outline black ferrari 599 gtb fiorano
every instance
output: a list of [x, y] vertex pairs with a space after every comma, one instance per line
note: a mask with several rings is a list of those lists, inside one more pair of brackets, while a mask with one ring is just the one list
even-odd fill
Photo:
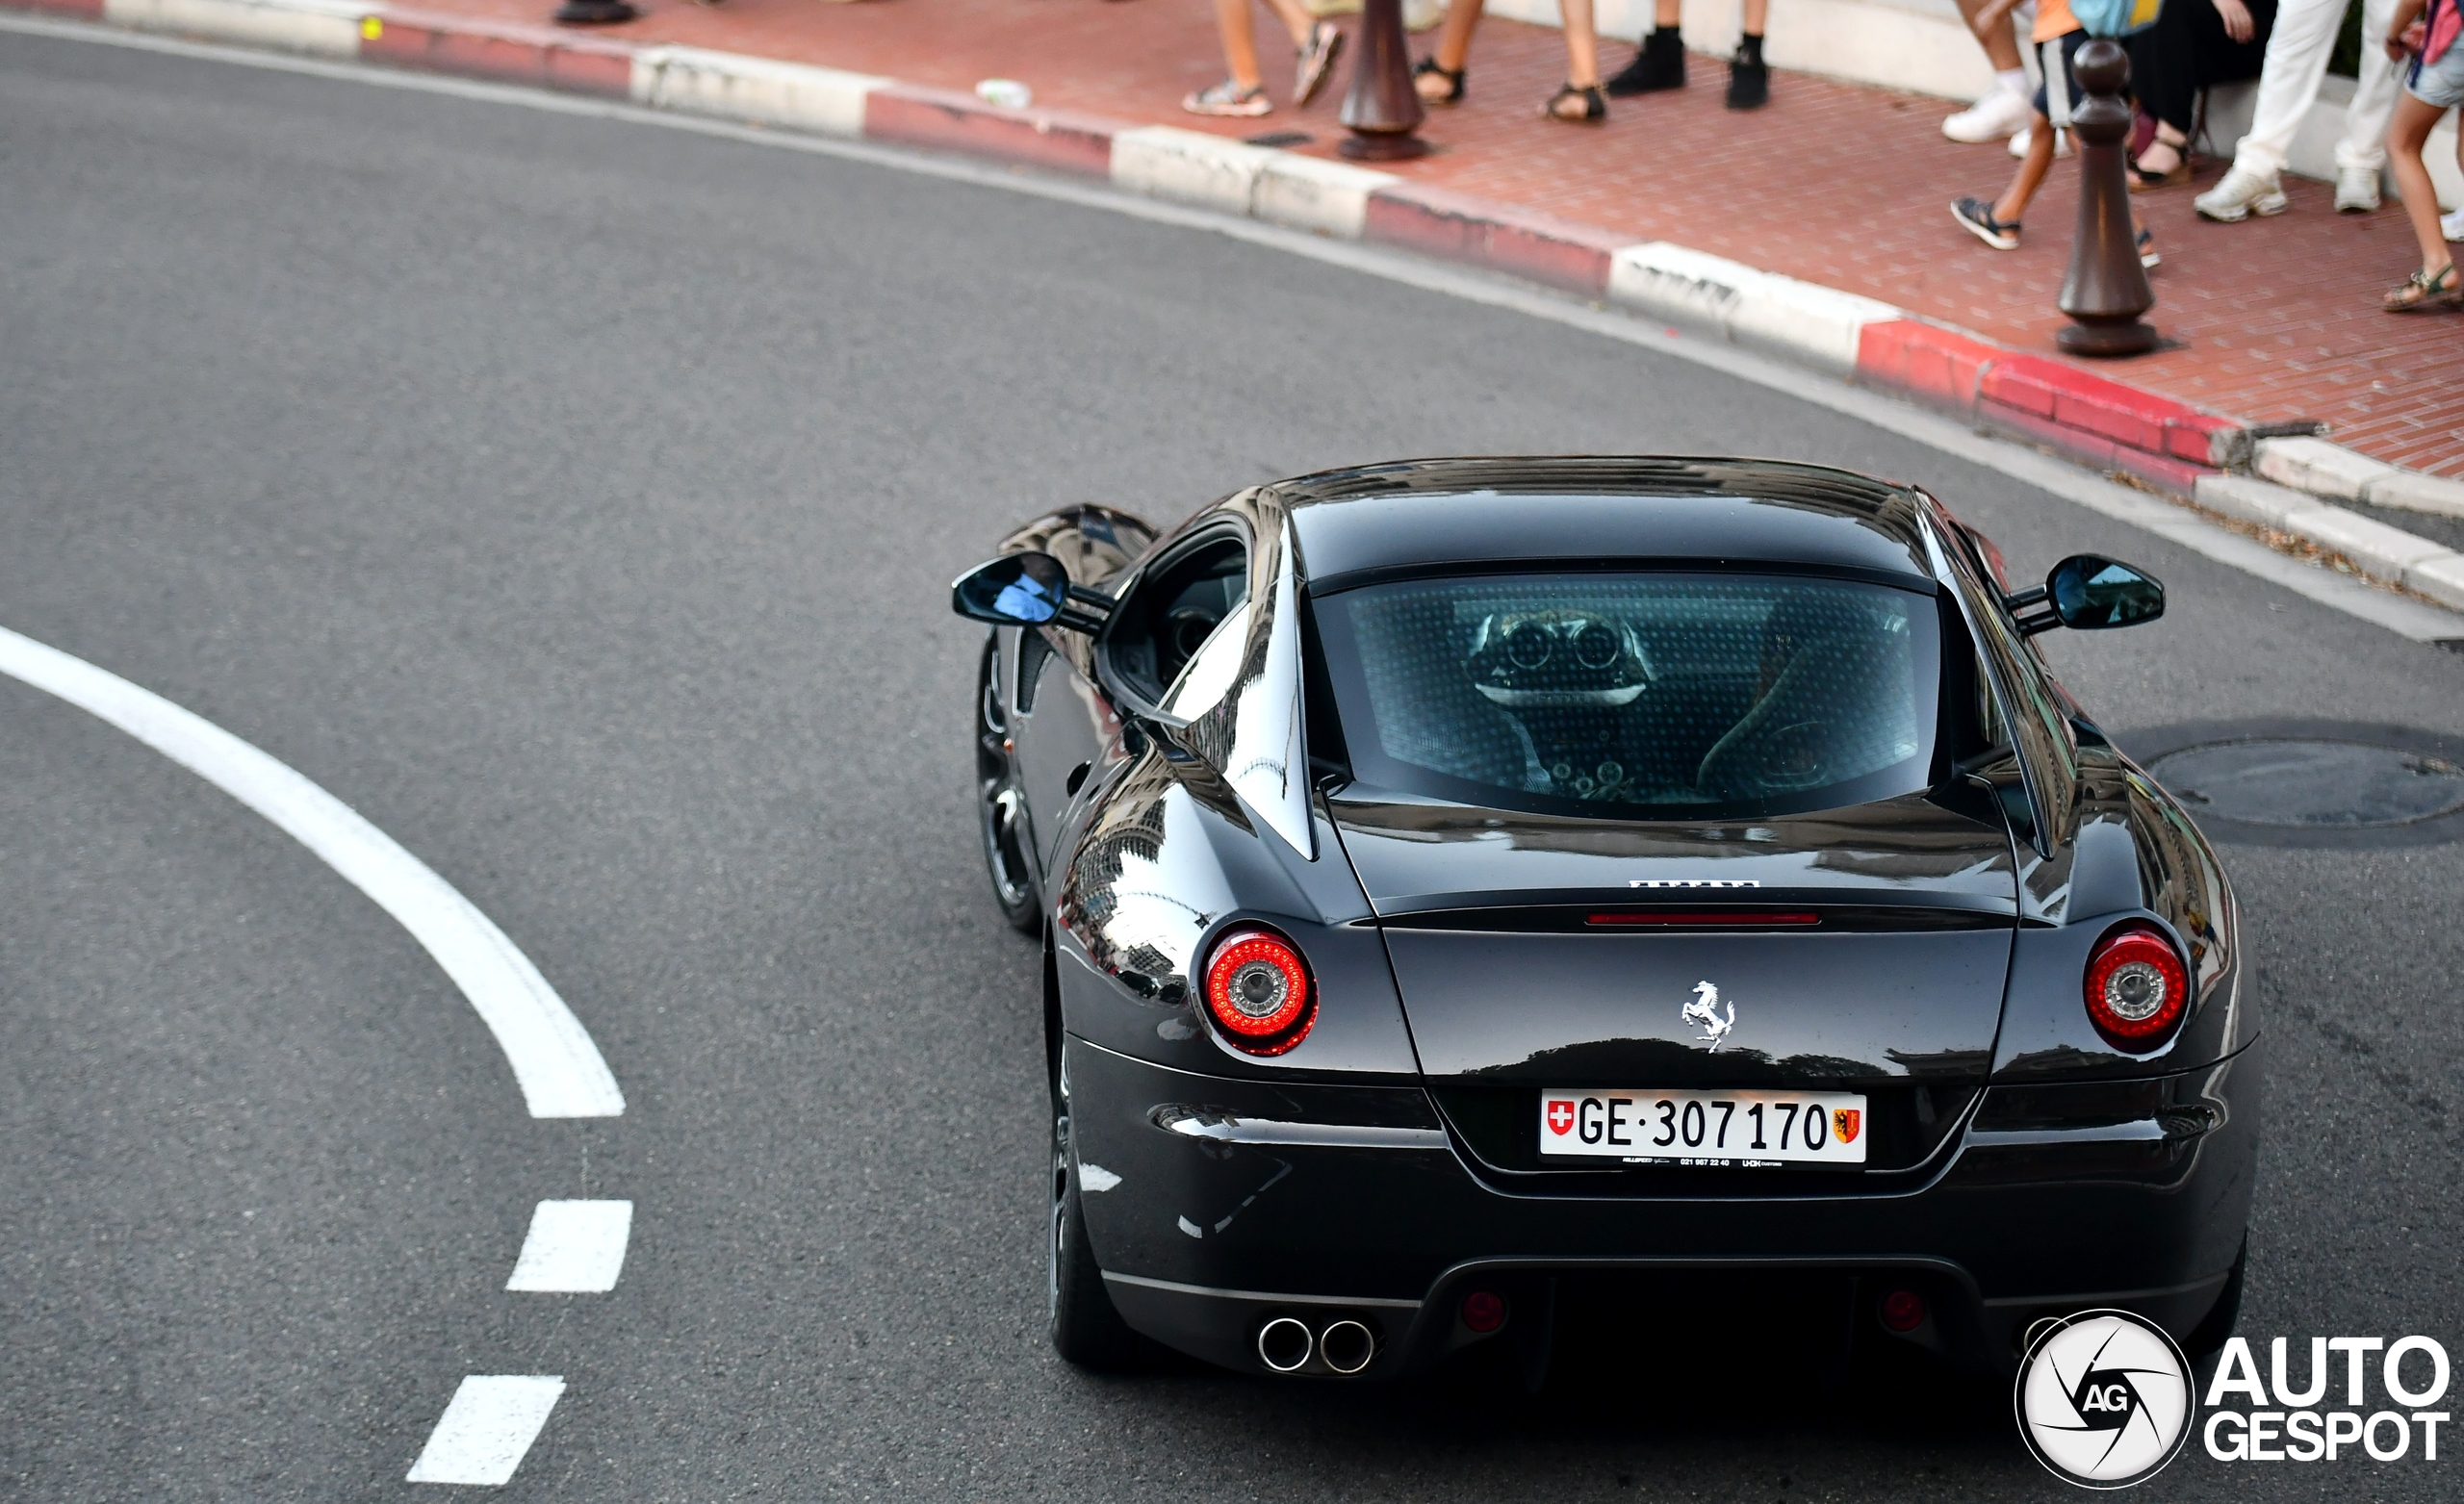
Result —
[[1237, 492], [1165, 535], [1121, 511], [1073, 506], [1028, 523], [953, 588], [959, 612], [988, 623], [976, 708], [982, 836], [998, 904], [1018, 929], [1040, 936], [1052, 1117], [1051, 1336], [1069, 1360], [1118, 1365], [1150, 1341], [1253, 1374], [1396, 1377], [1493, 1338], [1545, 1364], [1559, 1285], [1716, 1275], [1729, 1290], [1819, 1277], [1862, 1339], [1914, 1343], [1969, 1369], [2008, 1372], [2032, 1323], [2095, 1306], [2139, 1312], [2198, 1352], [2222, 1345], [2239, 1306], [2259, 1094], [2232, 896], [2212, 850], [2175, 802], [2109, 743], [2031, 646], [2044, 629], [2126, 627], [2162, 613], [2162, 586], [2129, 565], [2079, 555], [2015, 592], [1992, 547], [1922, 491], [1832, 469], [1751, 460], [1604, 457], [1439, 459], [1330, 472]]

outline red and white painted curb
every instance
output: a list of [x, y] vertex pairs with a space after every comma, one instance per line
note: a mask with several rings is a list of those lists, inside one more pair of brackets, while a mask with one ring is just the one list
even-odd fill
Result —
[[[2347, 558], [2365, 574], [2464, 610], [2464, 555], [2318, 500], [2319, 496], [2464, 517], [2464, 484], [2400, 471], [2319, 440], [2258, 440], [2245, 423], [2048, 358], [2013, 350], [1881, 302], [1663, 242], [1635, 244], [1602, 230], [1383, 173], [1198, 132], [1050, 109], [1003, 109], [967, 94], [865, 74], [683, 46], [648, 44], [353, 0], [0, 0], [7, 6], [141, 29], [593, 94], [654, 108], [858, 140], [941, 150], [1105, 181], [1128, 192], [1344, 239], [1377, 243], [1540, 282], [1922, 404], [2235, 517], [2294, 534]], [[2274, 484], [2227, 473], [2256, 465]]]

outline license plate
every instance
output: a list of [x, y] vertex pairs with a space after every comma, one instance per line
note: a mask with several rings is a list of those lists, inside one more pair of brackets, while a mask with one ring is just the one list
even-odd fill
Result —
[[1862, 1165], [1865, 1161], [1870, 1124], [1864, 1096], [1847, 1093], [1695, 1090], [1573, 1091], [1552, 1090], [1540, 1093], [1540, 1145], [1543, 1158], [1576, 1158], [1707, 1166], [1764, 1167], [1785, 1164]]

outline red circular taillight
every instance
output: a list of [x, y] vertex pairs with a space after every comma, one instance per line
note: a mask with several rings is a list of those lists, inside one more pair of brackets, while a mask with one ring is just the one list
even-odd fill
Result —
[[1901, 1334], [1913, 1332], [1924, 1323], [1927, 1313], [1926, 1306], [1921, 1296], [1911, 1290], [1896, 1288], [1884, 1296], [1879, 1307], [1879, 1315], [1883, 1325], [1891, 1332]]
[[2100, 1034], [2118, 1049], [2132, 1053], [2147, 1053], [2163, 1042], [2182, 1017], [2188, 1002], [2189, 979], [2177, 950], [2164, 934], [2149, 925], [2119, 926], [2108, 933], [2092, 953], [2084, 980], [2084, 997], [2089, 1016]]
[[1506, 1317], [1506, 1307], [1503, 1298], [1492, 1291], [1483, 1289], [1471, 1291], [1461, 1302], [1460, 1313], [1463, 1323], [1472, 1332], [1484, 1335], [1495, 1332], [1503, 1324]]
[[1281, 1055], [1301, 1041], [1314, 1018], [1309, 976], [1299, 953], [1280, 936], [1260, 929], [1234, 930], [1219, 943], [1205, 972], [1205, 998], [1209, 1011], [1234, 1046], [1249, 1054]]

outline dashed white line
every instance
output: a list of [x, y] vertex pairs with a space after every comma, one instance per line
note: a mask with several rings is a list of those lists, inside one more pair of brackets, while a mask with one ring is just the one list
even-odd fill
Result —
[[486, 916], [429, 868], [325, 790], [265, 752], [167, 700], [71, 655], [0, 627], [0, 671], [91, 713], [199, 775], [294, 837], [403, 925], [460, 988], [497, 1039], [515, 1075], [531, 1115], [540, 1118], [609, 1117], [623, 1112], [623, 1093], [587, 1032], [526, 956]]
[[566, 1385], [559, 1376], [465, 1376], [405, 1480], [410, 1482], [500, 1487], [509, 1481], [545, 1424]]
[[507, 1288], [512, 1291], [599, 1293], [612, 1290], [618, 1282], [628, 1244], [633, 1204], [628, 1200], [553, 1200], [539, 1202]]

